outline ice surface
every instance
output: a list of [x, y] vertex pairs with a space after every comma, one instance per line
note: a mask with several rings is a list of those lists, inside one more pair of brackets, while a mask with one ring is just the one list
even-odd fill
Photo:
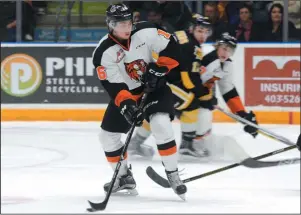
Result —
[[[88, 206], [87, 200], [102, 201], [104, 197], [103, 184], [111, 180], [112, 172], [106, 161], [98, 139], [99, 123], [91, 122], [87, 123], [77, 122], [1, 122], [1, 213], [85, 213]], [[152, 162], [141, 159], [130, 159], [137, 184], [139, 196], [133, 197], [111, 197], [105, 213], [258, 213], [300, 213], [300, 164], [262, 169], [252, 169], [240, 167], [188, 183], [188, 191], [185, 203], [170, 190], [160, 187], [150, 180], [145, 173], [146, 166], [150, 165], [164, 176], [164, 170], [157, 155]], [[255, 139], [242, 131], [241, 124], [214, 124], [214, 133], [231, 135], [250, 155], [254, 156], [285, 147], [285, 145], [260, 135]], [[180, 162], [179, 169], [185, 168], [182, 179], [209, 171], [229, 164], [231, 162]], [[300, 126], [278, 125], [264, 125], [279, 135], [285, 136], [295, 142], [300, 132]], [[267, 160], [300, 156], [299, 150], [294, 150], [271, 157]], [[174, 123], [174, 129], [178, 141], [180, 138], [179, 123]], [[151, 136], [147, 143], [154, 146], [154, 140]]]

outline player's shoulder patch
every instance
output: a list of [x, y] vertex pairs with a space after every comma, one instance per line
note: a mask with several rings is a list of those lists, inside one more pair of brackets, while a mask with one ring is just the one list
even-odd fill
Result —
[[174, 32], [174, 36], [177, 42], [178, 43], [182, 45], [182, 44], [186, 44], [189, 43], [189, 36], [186, 31], [182, 30], [180, 31], [176, 31]]
[[93, 61], [94, 65], [100, 63], [104, 52], [108, 50], [111, 47], [117, 44], [111, 39], [107, 36], [105, 36], [98, 44], [98, 45], [95, 49], [93, 53]]

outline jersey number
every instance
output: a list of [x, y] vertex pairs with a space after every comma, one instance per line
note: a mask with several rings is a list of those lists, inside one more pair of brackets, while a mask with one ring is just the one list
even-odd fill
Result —
[[171, 34], [168, 33], [160, 29], [158, 29], [158, 35], [162, 35], [163, 36], [167, 39], [169, 39], [171, 35]]
[[98, 77], [100, 80], [106, 80], [107, 79], [107, 75], [105, 69], [106, 68], [102, 66], [98, 66], [96, 69]]
[[184, 44], [189, 42], [187, 35], [185, 31], [176, 31], [175, 34], [178, 40], [179, 44]]

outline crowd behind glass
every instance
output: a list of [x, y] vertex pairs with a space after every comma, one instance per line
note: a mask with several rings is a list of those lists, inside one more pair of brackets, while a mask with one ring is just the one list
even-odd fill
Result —
[[[283, 1], [226, 1], [222, 1], [202, 1], [201, 8], [198, 8], [199, 4], [195, 1], [124, 1], [132, 10], [134, 14], [134, 21], [149, 21], [157, 23], [164, 27], [169, 32], [173, 32], [179, 30], [187, 29], [191, 23], [192, 15], [201, 10], [202, 16], [208, 16], [213, 25], [213, 33], [208, 41], [215, 41], [219, 34], [227, 31], [236, 37], [239, 42], [278, 42], [283, 41], [283, 21], [284, 7]], [[24, 0], [22, 3], [22, 41], [34, 41], [34, 31], [36, 26], [37, 20], [47, 15], [47, 1], [36, 1]], [[5, 41], [12, 42], [16, 41], [16, 1], [4, 1], [0, 3], [0, 12], [1, 24], [0, 29], [1, 41]], [[300, 1], [288, 0], [288, 41], [300, 41]]]

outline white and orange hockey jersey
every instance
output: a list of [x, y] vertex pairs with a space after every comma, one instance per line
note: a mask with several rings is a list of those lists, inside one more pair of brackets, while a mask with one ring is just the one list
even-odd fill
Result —
[[201, 78], [203, 85], [211, 89], [213, 88], [214, 84], [217, 84], [220, 91], [226, 103], [233, 113], [236, 113], [241, 111], [245, 111], [244, 106], [240, 98], [232, 79], [233, 67], [233, 63], [231, 59], [226, 60], [228, 61], [222, 62], [220, 61], [217, 55], [217, 51], [215, 49], [203, 57], [202, 61], [201, 74]]
[[136, 100], [142, 92], [143, 85], [140, 80], [146, 69], [147, 64], [154, 61], [152, 54], [154, 52], [159, 53], [159, 58], [156, 63], [160, 66], [166, 66], [170, 70], [178, 66], [179, 64], [175, 57], [175, 53], [178, 53], [176, 41], [174, 39], [171, 35], [155, 25], [148, 22], [143, 22], [134, 24], [130, 39], [127, 41], [127, 44], [122, 44], [110, 34], [107, 35], [102, 38], [93, 53], [93, 63], [99, 78], [103, 86], [118, 107], [122, 101], [129, 99]]

